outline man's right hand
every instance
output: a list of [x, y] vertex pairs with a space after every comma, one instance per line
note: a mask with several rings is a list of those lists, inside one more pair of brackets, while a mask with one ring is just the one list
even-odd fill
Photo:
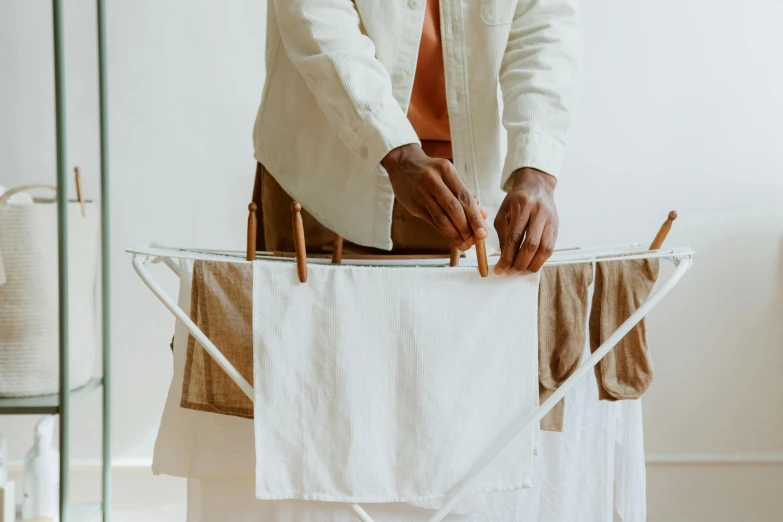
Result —
[[485, 239], [488, 235], [484, 218], [475, 200], [465, 186], [452, 163], [444, 159], [437, 159], [427, 156], [418, 144], [409, 144], [394, 149], [380, 162], [387, 172], [397, 201], [413, 215], [427, 221], [443, 234], [460, 250], [467, 250], [475, 244], [475, 239]]

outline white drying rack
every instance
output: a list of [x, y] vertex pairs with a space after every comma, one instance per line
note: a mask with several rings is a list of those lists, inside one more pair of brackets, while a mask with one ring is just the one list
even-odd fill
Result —
[[[486, 459], [476, 464], [469, 474], [451, 491], [440, 509], [435, 512], [428, 522], [441, 522], [464, 496], [469, 493], [487, 471], [502, 458], [503, 454], [522, 438], [527, 431], [531, 429], [576, 385], [577, 381], [598, 364], [600, 360], [670, 292], [692, 265], [693, 251], [689, 248], [664, 248], [656, 250], [649, 250], [637, 244], [625, 246], [561, 250], [554, 253], [544, 266], [583, 263], [592, 263], [623, 260], [660, 258], [672, 261], [676, 268], [664, 283], [660, 286], [578, 368], [552, 395], [521, 423], [516, 430], [490, 450]], [[154, 278], [147, 268], [147, 264], [162, 262], [179, 274], [172, 259], [185, 259], [240, 263], [274, 261], [294, 263], [294, 259], [287, 257], [277, 257], [269, 252], [258, 252], [257, 261], [246, 261], [244, 251], [199, 250], [150, 246], [130, 248], [126, 251], [133, 255], [132, 262], [136, 272], [153, 293], [176, 318], [180, 320], [195, 339], [238, 386], [250, 400], [254, 401], [253, 388], [228, 360]], [[448, 267], [449, 258], [389, 260], [382, 265]], [[352, 504], [351, 508], [362, 522], [376, 522], [359, 504]], [[341, 265], [380, 265], [379, 260], [357, 259], [344, 259]], [[312, 258], [306, 262], [329, 264], [330, 259]], [[465, 265], [475, 264], [477, 260], [468, 258], [464, 261]]]

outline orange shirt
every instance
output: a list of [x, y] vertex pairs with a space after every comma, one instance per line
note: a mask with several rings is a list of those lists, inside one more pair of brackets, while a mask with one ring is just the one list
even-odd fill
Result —
[[451, 141], [446, 93], [445, 73], [440, 28], [439, 0], [427, 0], [422, 36], [418, 54], [418, 58], [408, 113], [408, 117], [422, 143], [423, 149], [429, 156], [452, 159]]

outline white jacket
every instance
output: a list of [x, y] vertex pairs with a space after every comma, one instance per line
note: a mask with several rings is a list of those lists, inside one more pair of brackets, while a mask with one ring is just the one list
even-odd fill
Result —
[[[283, 188], [329, 229], [358, 244], [389, 249], [393, 193], [388, 177], [379, 162], [393, 148], [419, 140], [406, 116], [416, 65], [427, 0], [269, 0], [267, 46], [267, 77], [254, 131], [255, 158], [272, 173]], [[527, 165], [557, 176], [561, 168], [570, 118], [581, 83], [582, 40], [577, 0], [440, 0], [441, 27], [454, 163], [467, 186], [488, 211], [490, 224], [503, 198], [502, 188], [513, 171]]]

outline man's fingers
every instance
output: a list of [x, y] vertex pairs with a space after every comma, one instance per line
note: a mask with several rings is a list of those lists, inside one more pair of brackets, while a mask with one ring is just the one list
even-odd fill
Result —
[[556, 235], [554, 231], [555, 227], [551, 224], [547, 224], [543, 231], [540, 245], [536, 253], [527, 268], [527, 272], [536, 272], [540, 270], [545, 262], [553, 254], [556, 239]]
[[[507, 237], [509, 222], [508, 216], [501, 209], [495, 220], [494, 225], [499, 241], [501, 253], [505, 251], [505, 245]], [[496, 265], [493, 271], [497, 274], [502, 273], [502, 270]]]
[[468, 221], [475, 237], [479, 239], [485, 239], [489, 236], [485, 220], [487, 215], [485, 211], [479, 207], [478, 203], [474, 197], [469, 197], [470, 201], [469, 206], [465, 209]]
[[509, 272], [511, 275], [529, 271], [529, 266], [531, 262], [543, 245], [542, 244], [542, 236], [548, 221], [546, 215], [538, 214], [531, 219], [525, 233], [525, 237], [517, 254], [513, 265]]
[[523, 210], [523, 214], [519, 215], [511, 214], [505, 235], [505, 240], [501, 249], [500, 259], [495, 267], [494, 272], [499, 275], [511, 268], [517, 254], [524, 239], [529, 217], [529, 212]]
[[469, 228], [469, 238], [474, 236], [479, 239], [484, 239], [488, 237], [488, 233], [485, 221], [485, 217], [481, 211], [475, 198], [471, 195], [454, 167], [449, 163], [449, 167], [444, 176], [444, 181], [453, 195], [457, 199], [461, 206]]
[[452, 224], [461, 236], [462, 240], [469, 246], [473, 244], [473, 232], [470, 227], [462, 204], [451, 191], [447, 184], [442, 184], [434, 191], [433, 195], [439, 205], [446, 213], [450, 219]]
[[432, 224], [456, 246], [463, 251], [471, 248], [454, 225], [450, 217], [434, 198], [426, 205], [432, 220]]

